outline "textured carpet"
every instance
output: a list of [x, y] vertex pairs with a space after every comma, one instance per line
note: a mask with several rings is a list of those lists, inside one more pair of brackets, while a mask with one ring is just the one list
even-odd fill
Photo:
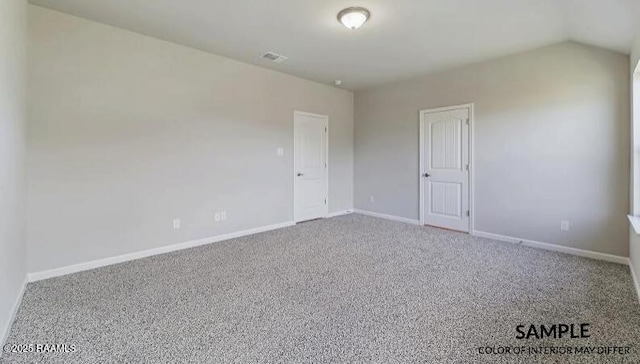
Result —
[[[449, 363], [608, 363], [640, 363], [640, 309], [629, 271], [625, 266], [508, 244], [437, 229], [414, 226], [358, 215], [348, 215], [278, 230], [29, 284], [8, 342], [12, 344], [75, 344], [75, 353], [4, 353], [1, 363]], [[516, 324], [590, 323], [590, 339], [516, 340]], [[622, 346], [631, 348], [628, 354], [479, 354], [478, 347]]]

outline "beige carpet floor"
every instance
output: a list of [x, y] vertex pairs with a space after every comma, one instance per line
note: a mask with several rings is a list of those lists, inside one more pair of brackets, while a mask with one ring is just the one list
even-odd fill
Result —
[[[74, 345], [74, 353], [5, 353], [0, 363], [476, 363], [640, 363], [640, 307], [627, 266], [604, 262], [472, 237], [465, 234], [403, 224], [355, 214], [300, 224], [296, 226], [29, 284], [16, 320], [7, 343]], [[591, 337], [578, 339], [516, 340], [518, 325], [582, 324], [589, 323]], [[624, 354], [599, 354], [595, 351], [568, 354], [532, 353], [530, 348], [599, 348], [616, 346], [630, 349]], [[478, 353], [480, 347], [522, 348], [518, 353], [491, 355]]]

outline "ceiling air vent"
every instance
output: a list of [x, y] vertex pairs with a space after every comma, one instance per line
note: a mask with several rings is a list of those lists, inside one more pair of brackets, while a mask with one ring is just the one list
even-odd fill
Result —
[[267, 52], [262, 55], [261, 58], [268, 60], [275, 63], [283, 63], [286, 59], [287, 61], [287, 57], [281, 55], [274, 52]]

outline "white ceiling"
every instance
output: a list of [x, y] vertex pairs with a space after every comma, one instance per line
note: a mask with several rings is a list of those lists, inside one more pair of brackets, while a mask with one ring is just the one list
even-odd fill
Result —
[[[173, 42], [324, 83], [331, 83], [337, 79], [344, 80], [343, 87], [352, 90], [479, 61], [568, 40], [572, 40], [629, 54], [640, 17], [640, 0], [322, 0], [30, 0], [35, 4]], [[336, 13], [347, 6], [364, 6], [372, 12], [370, 21], [357, 31], [346, 29], [336, 19]], [[274, 51], [290, 58], [284, 64], [273, 64], [259, 58], [265, 51]]]

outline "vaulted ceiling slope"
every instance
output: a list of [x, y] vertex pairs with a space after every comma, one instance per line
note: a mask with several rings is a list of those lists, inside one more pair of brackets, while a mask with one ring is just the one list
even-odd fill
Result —
[[[235, 59], [325, 83], [341, 78], [344, 87], [353, 90], [493, 58], [563, 41], [571, 40], [629, 54], [640, 20], [640, 0], [360, 0], [356, 1], [334, 0], [31, 0], [34, 4]], [[371, 20], [357, 31], [346, 29], [336, 19], [337, 12], [348, 6], [364, 6], [371, 11]], [[284, 63], [276, 64], [260, 59], [260, 55], [267, 51], [274, 51], [290, 58]]]

